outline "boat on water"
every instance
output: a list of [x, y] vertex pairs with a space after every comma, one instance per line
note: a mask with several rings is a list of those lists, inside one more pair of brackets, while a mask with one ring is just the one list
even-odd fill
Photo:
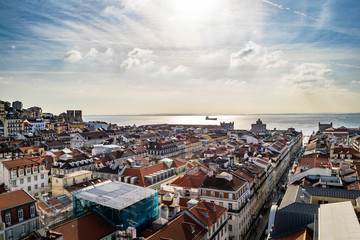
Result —
[[208, 116], [206, 116], [205, 120], [217, 120], [217, 118], [212, 118]]

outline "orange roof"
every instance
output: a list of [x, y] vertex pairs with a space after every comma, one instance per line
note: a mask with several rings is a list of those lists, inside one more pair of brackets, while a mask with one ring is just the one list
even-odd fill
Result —
[[206, 234], [207, 230], [198, 223], [191, 217], [186, 212], [171, 221], [165, 226], [161, 229], [152, 235], [146, 238], [149, 240], [165, 240], [163, 239], [180, 240], [193, 239], [195, 240], [200, 239]]
[[204, 201], [200, 201], [199, 203], [190, 209], [191, 214], [192, 213], [204, 223], [208, 226], [209, 230], [227, 211], [227, 208], [222, 207], [213, 203]]
[[95, 213], [93, 211], [92, 213], [85, 215], [73, 220], [67, 222], [59, 226], [53, 228], [50, 230], [63, 234], [63, 239], [82, 240], [98, 240], [113, 233], [118, 230], [104, 219]]
[[5, 161], [3, 162], [4, 166], [8, 169], [24, 168], [28, 166], [32, 166], [34, 165], [36, 166], [41, 165], [37, 162], [29, 159], [22, 158], [24, 159], [20, 159]]
[[174, 158], [176, 159], [173, 159], [173, 162], [172, 167], [174, 167], [178, 168], [182, 166], [186, 165], [186, 161], [184, 159], [183, 161], [178, 158]]
[[126, 168], [124, 172], [124, 175], [129, 176], [136, 176], [139, 178], [140, 182], [135, 185], [143, 186], [147, 186], [152, 185], [148, 182], [145, 182], [145, 176], [163, 170], [168, 169], [168, 167], [163, 163], [159, 163], [154, 165], [146, 167], [142, 167]]
[[306, 158], [302, 158], [300, 162], [299, 161], [299, 166], [301, 167], [312, 166], [318, 168], [323, 168], [330, 167], [329, 160], [327, 158], [315, 157], [308, 157]]
[[2, 210], [14, 207], [35, 201], [36, 200], [32, 197], [22, 189], [14, 191], [13, 191], [0, 194], [0, 210]]
[[170, 184], [173, 185], [174, 185], [185, 188], [199, 188], [203, 180], [206, 175], [204, 172], [200, 171], [197, 172], [191, 175], [187, 174], [178, 178]]

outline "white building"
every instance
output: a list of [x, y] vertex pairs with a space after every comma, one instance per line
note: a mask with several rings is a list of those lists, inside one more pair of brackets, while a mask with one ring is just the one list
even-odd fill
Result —
[[229, 219], [228, 223], [229, 239], [238, 240], [242, 239], [249, 229], [251, 220], [250, 213], [250, 205], [249, 201], [250, 191], [249, 183], [244, 179], [232, 172], [223, 172], [214, 176], [207, 176], [202, 183], [200, 190], [201, 194], [200, 198], [206, 201], [215, 203], [216, 204], [228, 208], [228, 213]]
[[48, 172], [45, 167], [45, 163], [40, 163], [25, 158], [23, 159], [12, 160], [1, 162], [0, 165], [0, 172], [1, 182], [5, 183], [5, 186], [11, 189], [21, 188], [25, 190], [33, 196], [38, 197], [48, 193]]

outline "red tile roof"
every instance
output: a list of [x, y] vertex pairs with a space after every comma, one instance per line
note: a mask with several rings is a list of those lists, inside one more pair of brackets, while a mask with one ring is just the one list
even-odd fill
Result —
[[19, 190], [13, 191], [0, 194], [0, 210], [2, 210], [14, 207], [28, 203], [35, 201], [36, 200], [22, 189]]
[[67, 222], [59, 226], [52, 228], [51, 230], [55, 231], [62, 234], [65, 240], [69, 239], [74, 240], [97, 240], [109, 235], [117, 231], [117, 229], [104, 219], [95, 213], [89, 213], [78, 218]]
[[204, 223], [208, 226], [209, 230], [227, 211], [227, 208], [222, 207], [213, 203], [204, 201], [200, 201], [199, 203], [190, 209], [191, 214], [192, 213]]
[[318, 168], [323, 168], [330, 167], [330, 164], [328, 159], [327, 158], [315, 157], [309, 157], [305, 158], [302, 158], [300, 162], [299, 161], [299, 166], [301, 167], [312, 166]]
[[179, 216], [171, 221], [165, 226], [161, 229], [152, 235], [145, 239], [152, 240], [162, 240], [166, 239], [177, 240], [195, 240], [200, 239], [206, 234], [207, 230], [191, 218], [187, 213], [184, 213]]
[[42, 165], [37, 162], [32, 160], [23, 158], [24, 159], [18, 159], [14, 160], [4, 161], [3, 163], [6, 168], [10, 170], [11, 169], [24, 168], [28, 166], [35, 166]]
[[126, 168], [124, 172], [124, 175], [127, 176], [136, 176], [139, 178], [140, 182], [135, 185], [144, 186], [148, 186], [152, 185], [148, 182], [145, 182], [145, 176], [162, 170], [168, 169], [168, 167], [163, 163], [159, 163], [154, 165], [146, 167], [140, 167]]
[[200, 171], [197, 172], [191, 175], [187, 174], [183, 176], [180, 177], [171, 183], [171, 185], [174, 185], [185, 188], [199, 188], [203, 180], [206, 175], [204, 172]]

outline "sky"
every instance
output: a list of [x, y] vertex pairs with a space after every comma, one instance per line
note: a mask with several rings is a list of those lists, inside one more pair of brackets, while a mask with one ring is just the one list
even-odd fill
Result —
[[73, 1], [41, 0], [37, 1], [5, 0], [0, 2], [0, 100], [12, 101], [21, 100], [25, 108], [38, 105], [46, 112], [58, 114], [69, 109], [82, 109], [84, 114], [157, 114], [162, 113], [187, 114], [313, 113], [341, 113], [360, 112], [360, 1], [348, 0], [301, 0], [135, 0]]

